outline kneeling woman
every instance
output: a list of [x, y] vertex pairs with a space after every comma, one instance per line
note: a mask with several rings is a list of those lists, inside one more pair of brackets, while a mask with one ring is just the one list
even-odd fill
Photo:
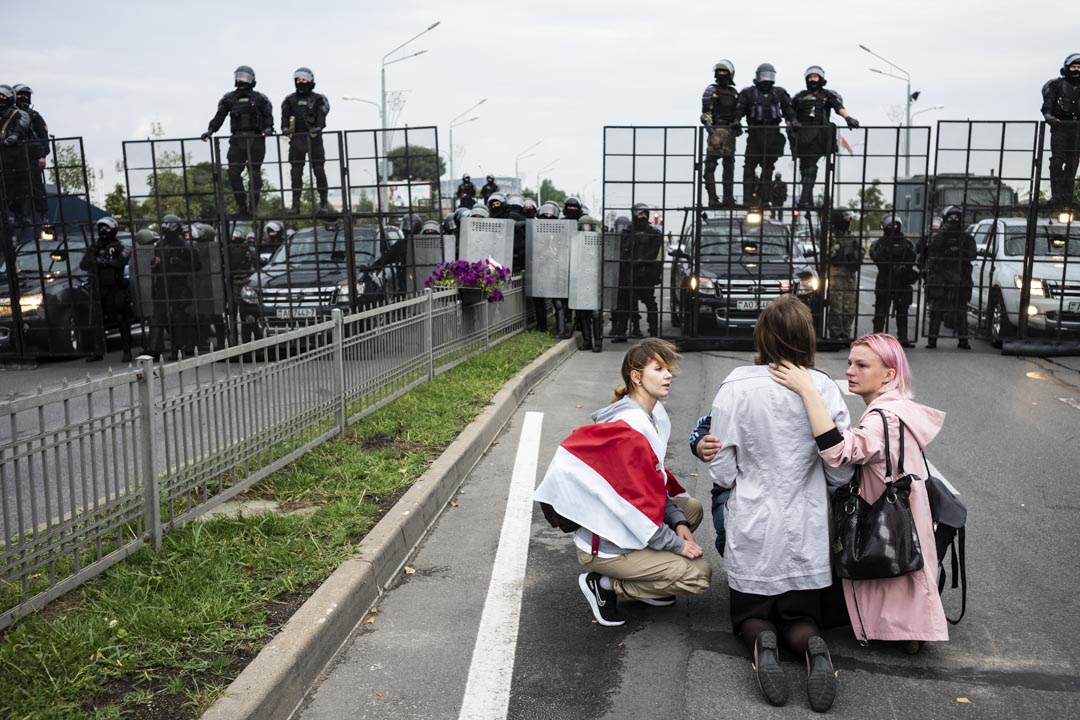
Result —
[[667, 398], [678, 355], [671, 343], [651, 337], [632, 346], [624, 357], [621, 372], [624, 385], [616, 389], [612, 404], [592, 414], [595, 424], [579, 428], [561, 444], [533, 498], [551, 505], [558, 514], [580, 525], [574, 536], [579, 561], [588, 571], [577, 580], [597, 622], [610, 627], [626, 622], [617, 607], [617, 600], [637, 600], [655, 606], [672, 605], [675, 596], [705, 593], [711, 578], [711, 569], [692, 533], [704, 517], [701, 502], [689, 497], [663, 465], [670, 433], [670, 422], [660, 399]]

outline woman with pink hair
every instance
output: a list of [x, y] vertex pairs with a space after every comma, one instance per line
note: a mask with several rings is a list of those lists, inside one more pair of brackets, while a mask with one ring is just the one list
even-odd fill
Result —
[[[830, 466], [862, 465], [862, 497], [871, 504], [884, 492], [886, 431], [877, 410], [883, 411], [887, 422], [890, 457], [900, 458], [901, 420], [906, 437], [904, 445], [904, 471], [922, 476], [924, 466], [922, 450], [939, 434], [945, 413], [912, 401], [910, 368], [899, 340], [888, 334], [866, 334], [851, 343], [846, 374], [849, 391], [862, 397], [868, 407], [857, 426], [842, 432], [837, 429], [807, 370], [787, 362], [769, 367], [775, 381], [796, 392], [803, 400], [822, 459]], [[909, 501], [924, 561], [923, 569], [896, 578], [842, 581], [848, 611], [856, 636], [863, 641], [873, 639], [899, 642], [910, 655], [918, 652], [925, 641], [948, 641], [947, 623], [935, 580], [938, 566], [932, 519], [925, 483], [912, 483]]]

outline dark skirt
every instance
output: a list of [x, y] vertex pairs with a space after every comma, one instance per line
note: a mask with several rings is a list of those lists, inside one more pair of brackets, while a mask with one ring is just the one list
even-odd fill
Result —
[[822, 623], [821, 618], [821, 602], [822, 590], [794, 590], [770, 596], [745, 593], [729, 588], [730, 598], [730, 614], [734, 633], [739, 637], [741, 624], [748, 619], [760, 619], [770, 621], [782, 633], [788, 628], [796, 623], [809, 621], [820, 627]]

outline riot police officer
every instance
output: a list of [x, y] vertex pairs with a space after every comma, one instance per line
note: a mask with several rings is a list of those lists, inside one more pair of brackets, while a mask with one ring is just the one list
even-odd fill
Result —
[[500, 192], [493, 192], [485, 198], [485, 203], [492, 218], [499, 219], [505, 219], [509, 211], [506, 201], [506, 197]]
[[[733, 85], [735, 69], [731, 61], [724, 59], [714, 64], [714, 82], [708, 85], [703, 93], [701, 121], [708, 132], [704, 178], [704, 185], [710, 207], [731, 206], [735, 204], [733, 193], [736, 137], [742, 133], [738, 112], [739, 93]], [[715, 174], [718, 161], [722, 164], [722, 175], [723, 201], [717, 197]]]
[[1051, 205], [1059, 209], [1064, 209], [1072, 206], [1075, 177], [1080, 163], [1080, 53], [1073, 53], [1066, 58], [1060, 71], [1061, 77], [1047, 81], [1042, 88], [1043, 102], [1041, 112], [1051, 131], [1050, 149]]
[[620, 215], [614, 219], [612, 233], [619, 235], [618, 264], [616, 276], [616, 294], [615, 307], [610, 315], [611, 323], [611, 343], [625, 343], [627, 339], [627, 329], [630, 317], [630, 304], [632, 292], [631, 266], [631, 245], [630, 230], [632, 223], [628, 216]]
[[813, 206], [813, 194], [820, 158], [835, 153], [836, 135], [835, 127], [830, 121], [830, 116], [833, 111], [845, 119], [849, 128], [859, 128], [858, 120], [849, 115], [839, 94], [825, 88], [826, 83], [825, 72], [820, 66], [812, 65], [804, 71], [806, 89], [796, 94], [792, 100], [799, 126], [793, 142], [792, 154], [798, 161], [801, 189], [798, 206], [802, 210]]
[[[555, 323], [555, 333], [557, 337], [566, 338], [570, 336], [571, 332], [569, 307], [564, 299], [558, 298], [551, 298]], [[559, 219], [560, 209], [556, 203], [549, 201], [545, 201], [539, 207], [537, 213], [537, 219], [546, 220], [554, 220]], [[537, 321], [538, 329], [546, 332], [547, 328], [546, 313], [546, 299], [540, 298], [535, 301], [534, 309], [537, 313]]]
[[890, 213], [883, 217], [881, 223], [882, 235], [871, 244], [869, 252], [871, 259], [877, 267], [877, 278], [875, 284], [875, 299], [873, 327], [875, 333], [883, 333], [891, 306], [896, 319], [896, 335], [903, 347], [915, 347], [908, 334], [908, 311], [913, 299], [912, 285], [917, 279], [917, 274], [913, 267], [917, 259], [916, 251], [912, 242], [904, 235], [900, 218]]
[[976, 256], [976, 248], [973, 236], [962, 229], [962, 210], [956, 206], [948, 206], [942, 213], [940, 227], [920, 249], [921, 264], [925, 274], [926, 299], [929, 307], [928, 335], [927, 349], [936, 348], [940, 325], [947, 314], [951, 317], [958, 337], [958, 348], [966, 350], [970, 349], [968, 338], [967, 306], [972, 290], [972, 262]]
[[16, 106], [16, 97], [14, 89], [7, 85], [0, 85], [0, 165], [8, 208], [2, 208], [2, 212], [13, 211], [16, 224], [27, 224], [26, 209], [26, 201], [29, 190], [27, 159], [27, 147], [21, 143], [31, 138], [30, 117]]
[[24, 84], [16, 84], [14, 88], [16, 95], [16, 105], [30, 117], [30, 144], [28, 148], [28, 163], [30, 190], [33, 210], [37, 217], [44, 220], [47, 214], [47, 206], [44, 171], [47, 163], [46, 159], [50, 151], [49, 132], [47, 124], [42, 116], [32, 105], [33, 88]]
[[828, 326], [831, 338], [849, 341], [852, 337], [853, 324], [856, 318], [858, 294], [858, 272], [864, 253], [859, 239], [850, 233], [851, 220], [847, 212], [837, 209], [832, 211], [830, 218], [828, 293], [830, 311]]
[[[240, 225], [235, 225], [226, 249], [228, 265], [228, 278], [232, 291], [230, 307], [236, 310], [234, 317], [239, 316], [239, 343], [248, 342], [254, 339], [259, 339], [258, 322], [252, 307], [240, 303], [243, 289], [248, 283], [252, 275], [258, 271], [259, 264], [253, 243], [252, 230]], [[217, 328], [217, 348], [225, 347], [225, 334], [228, 330], [227, 326]]]
[[161, 236], [154, 246], [153, 258], [151, 262], [153, 310], [151, 320], [148, 352], [157, 358], [164, 351], [164, 332], [169, 332], [173, 360], [182, 351], [186, 357], [193, 354], [197, 342], [195, 294], [195, 274], [203, 269], [197, 250], [185, 239], [181, 220], [177, 215], [169, 214], [164, 217], [159, 225]]
[[[102, 314], [102, 335], [99, 347], [104, 348], [104, 335], [113, 320], [117, 324], [123, 349], [122, 362], [131, 361], [132, 341], [131, 329], [132, 319], [131, 299], [128, 280], [125, 276], [125, 269], [130, 259], [130, 250], [117, 239], [118, 224], [112, 216], [104, 216], [96, 222], [97, 239], [95, 243], [82, 258], [79, 268], [90, 273], [92, 287], [100, 306]], [[102, 360], [102, 354], [98, 353], [87, 360]]]
[[788, 188], [787, 183], [783, 181], [781, 172], [776, 172], [770, 191], [770, 215], [772, 219], [783, 221], [783, 207], [787, 200], [788, 196]]
[[467, 173], [462, 176], [462, 181], [455, 193], [459, 207], [470, 209], [474, 207], [476, 203], [476, 189], [474, 184], [472, 183], [470, 175]]
[[[748, 127], [748, 135], [743, 176], [745, 201], [753, 207], [768, 207], [771, 181], [776, 161], [783, 155], [786, 142], [784, 135], [779, 131], [780, 122], [785, 122], [790, 129], [798, 127], [790, 97], [785, 89], [775, 85], [776, 70], [770, 63], [762, 63], [756, 70], [753, 84], [740, 92], [737, 119], [745, 116]], [[760, 167], [760, 179], [756, 172]]]
[[[265, 154], [265, 137], [273, 134], [274, 130], [271, 103], [265, 95], [254, 90], [256, 84], [255, 73], [251, 67], [241, 64], [234, 73], [235, 90], [226, 93], [219, 102], [217, 112], [200, 138], [205, 141], [222, 126], [227, 115], [230, 120], [230, 141], [227, 155], [229, 180], [237, 206], [236, 218], [249, 218], [257, 209], [261, 187], [261, 167]], [[251, 202], [249, 210], [248, 196], [244, 189], [242, 174], [246, 166], [248, 172]]]
[[286, 234], [284, 225], [279, 221], [273, 220], [265, 224], [263, 231], [264, 241], [258, 247], [258, 254], [272, 254], [286, 241]]
[[329, 101], [325, 95], [315, 92], [315, 79], [312, 71], [306, 67], [300, 67], [293, 74], [295, 92], [288, 95], [282, 103], [281, 131], [289, 137], [289, 151], [288, 158], [290, 163], [292, 199], [290, 214], [298, 214], [300, 210], [305, 156], [310, 156], [311, 167], [320, 201], [319, 212], [325, 214], [333, 212], [328, 203], [328, 185], [325, 169], [325, 150], [322, 136], [330, 108]]
[[521, 213], [528, 219], [534, 219], [537, 215], [537, 205], [535, 200], [530, 197], [524, 197], [522, 201], [522, 208]]
[[564, 202], [564, 205], [562, 213], [565, 219], [578, 220], [583, 216], [583, 207], [580, 200], [574, 196], [568, 196]]
[[485, 204], [491, 194], [499, 191], [499, 187], [495, 180], [494, 176], [490, 174], [486, 176], [486, 183], [481, 189], [481, 194]]
[[640, 316], [637, 311], [639, 303], [645, 305], [649, 336], [658, 336], [660, 330], [658, 310], [655, 289], [662, 279], [662, 262], [659, 258], [663, 236], [650, 222], [650, 207], [644, 203], [638, 203], [633, 206], [633, 217], [631, 226], [625, 236], [629, 241], [629, 253], [631, 289], [629, 310], [630, 336], [634, 338], [644, 337], [640, 325]]
[[[603, 325], [602, 312], [591, 309], [574, 309], [577, 327], [582, 333], [583, 340], [581, 349], [596, 352], [602, 352]], [[596, 220], [587, 214], [583, 214], [578, 220], [578, 231], [583, 232], [596, 232], [599, 228]]]

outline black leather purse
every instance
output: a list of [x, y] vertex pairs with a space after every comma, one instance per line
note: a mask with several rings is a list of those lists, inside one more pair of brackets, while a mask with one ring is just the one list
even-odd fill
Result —
[[903, 470], [903, 429], [901, 429], [900, 450], [897, 467], [899, 477], [894, 479], [889, 446], [889, 434], [886, 415], [878, 408], [885, 429], [885, 490], [875, 503], [869, 503], [860, 496], [862, 468], [856, 465], [853, 481], [834, 492], [831, 502], [832, 535], [830, 548], [833, 567], [838, 577], [854, 580], [879, 579], [897, 577], [922, 569], [924, 563], [920, 545], [909, 503], [911, 483], [922, 479]]

